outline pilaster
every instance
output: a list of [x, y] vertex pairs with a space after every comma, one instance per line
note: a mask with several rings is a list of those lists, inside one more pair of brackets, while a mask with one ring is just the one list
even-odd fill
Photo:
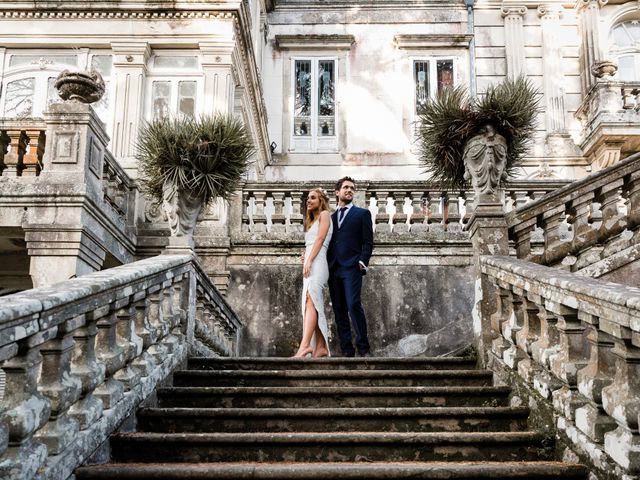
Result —
[[527, 12], [527, 7], [522, 5], [515, 5], [503, 4], [502, 10], [502, 15], [504, 20], [505, 36], [505, 47], [507, 66], [507, 74], [509, 78], [516, 78], [521, 75], [526, 75], [526, 60], [524, 36], [524, 18]]
[[580, 48], [580, 75], [583, 94], [586, 94], [596, 81], [592, 74], [592, 66], [603, 59], [603, 49], [599, 26], [600, 16], [600, 8], [608, 2], [608, 0], [577, 0], [575, 7], [578, 18], [578, 26], [581, 43]]
[[135, 158], [135, 146], [140, 125], [144, 117], [144, 96], [147, 71], [147, 63], [151, 54], [151, 48], [147, 42], [133, 42], [112, 42], [114, 72], [113, 76], [116, 86], [113, 132], [112, 152], [130, 176], [136, 177], [137, 169]]
[[554, 5], [540, 5], [538, 9], [542, 30], [543, 68], [543, 87], [546, 106], [545, 115], [547, 135], [554, 134], [566, 134], [566, 129], [565, 121], [564, 92], [562, 88], [564, 75], [563, 70], [560, 31], [560, 18], [562, 14], [562, 7]]
[[235, 83], [233, 77], [233, 56], [234, 42], [204, 42], [200, 43], [200, 47], [202, 62], [202, 66], [204, 77], [204, 90], [205, 94], [203, 108], [204, 113], [216, 113], [227, 114], [232, 112], [233, 108]]

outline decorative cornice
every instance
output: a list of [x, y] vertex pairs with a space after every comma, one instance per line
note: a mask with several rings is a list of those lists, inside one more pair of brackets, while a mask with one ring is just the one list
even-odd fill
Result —
[[280, 50], [291, 49], [299, 50], [306, 49], [348, 50], [350, 49], [355, 42], [354, 35], [339, 35], [328, 34], [326, 35], [275, 35], [275, 47]]
[[233, 18], [236, 14], [230, 11], [185, 11], [163, 12], [120, 11], [119, 11], [0, 11], [0, 18], [9, 19], [140, 19], [145, 20], [162, 19], [226, 19]]
[[420, 49], [454, 47], [468, 48], [473, 36], [472, 34], [403, 34], [394, 36], [394, 43], [397, 48], [402, 49]]
[[515, 16], [523, 17], [527, 12], [527, 7], [523, 5], [503, 5], [501, 11], [502, 17]]

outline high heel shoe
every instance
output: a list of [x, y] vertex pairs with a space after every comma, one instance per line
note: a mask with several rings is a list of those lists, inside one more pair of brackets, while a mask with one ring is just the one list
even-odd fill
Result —
[[304, 348], [300, 347], [298, 351], [292, 358], [304, 358], [313, 354], [313, 348], [309, 346], [309, 347]]

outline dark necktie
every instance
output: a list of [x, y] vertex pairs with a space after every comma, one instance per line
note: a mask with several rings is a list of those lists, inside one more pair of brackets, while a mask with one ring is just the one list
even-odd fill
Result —
[[345, 213], [347, 209], [347, 207], [341, 207], [339, 212], [338, 223], [341, 224], [344, 217]]

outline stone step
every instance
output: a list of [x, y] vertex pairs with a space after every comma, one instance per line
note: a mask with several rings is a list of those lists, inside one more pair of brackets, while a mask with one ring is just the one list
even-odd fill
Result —
[[238, 432], [307, 432], [356, 431], [380, 432], [391, 431], [395, 432], [476, 431], [526, 431], [529, 409], [522, 407], [464, 407], [460, 408], [446, 407], [434, 408], [303, 408], [295, 409], [205, 408], [150, 408], [139, 410], [137, 417], [138, 431], [175, 433]]
[[174, 372], [173, 385], [177, 387], [239, 386], [310, 387], [332, 386], [336, 387], [345, 386], [490, 386], [492, 382], [493, 372], [480, 370], [351, 370], [257, 370], [253, 371], [223, 370], [208, 371], [196, 370], [184, 370]]
[[326, 408], [391, 407], [440, 407], [481, 406], [507, 406], [510, 388], [501, 386], [470, 386], [466, 387], [316, 387], [312, 388], [290, 387], [175, 387], [158, 389], [159, 407], [212, 408], [295, 408], [316, 407], [320, 404]]
[[319, 433], [299, 432], [295, 433], [173, 433], [124, 433], [113, 435], [110, 441], [112, 461], [117, 463], [178, 462], [196, 463], [224, 461], [229, 462], [298, 462], [447, 461], [527, 461], [545, 459], [549, 456], [544, 447], [543, 437], [539, 433], [527, 432], [498, 432], [494, 433], [476, 432], [452, 433], [448, 432], [410, 433], [354, 432], [340, 433]]
[[412, 462], [396, 463], [390, 462], [368, 463], [234, 463], [194, 464], [111, 464], [80, 468], [76, 472], [76, 480], [140, 480], [144, 479], [167, 480], [245, 480], [249, 479], [262, 480], [328, 480], [332, 479], [351, 480], [364, 479], [377, 480], [400, 479], [422, 479], [426, 480], [447, 479], [462, 479], [485, 480], [495, 479], [542, 480], [586, 480], [589, 472], [585, 466], [553, 462], [466, 462], [462, 463], [442, 462]]
[[472, 369], [476, 367], [476, 359], [472, 357], [404, 357], [392, 358], [380, 357], [358, 358], [333, 357], [318, 359], [299, 359], [275, 357], [217, 358], [211, 358], [196, 357], [188, 359], [188, 369], [197, 370], [308, 370], [316, 369], [325, 370], [331, 369], [338, 370], [371, 370], [396, 369], [405, 370], [409, 369], [432, 370]]

